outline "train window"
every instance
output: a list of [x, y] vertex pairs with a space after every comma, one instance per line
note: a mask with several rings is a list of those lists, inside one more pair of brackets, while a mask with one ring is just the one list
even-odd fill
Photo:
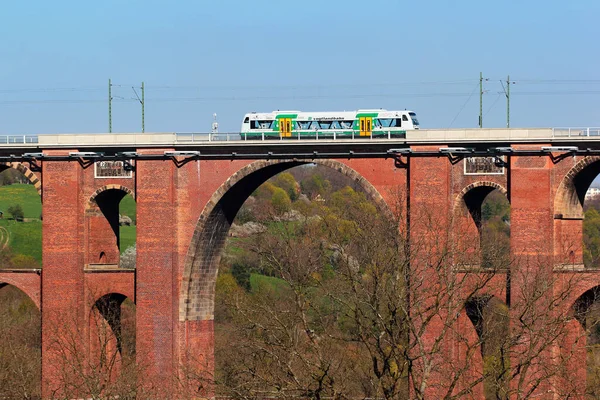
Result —
[[390, 126], [395, 127], [401, 127], [402, 125], [402, 120], [399, 118], [395, 119], [394, 118], [392, 125]]
[[302, 130], [306, 130], [310, 129], [311, 121], [296, 121], [297, 127], [297, 129]]
[[320, 129], [331, 129], [332, 121], [319, 121], [319, 125]]
[[340, 123], [337, 121], [333, 121], [331, 125], [330, 129], [340, 129]]
[[243, 121], [243, 123], [248, 123], [249, 121], [249, 117], [245, 117]]
[[384, 118], [380, 118], [375, 120], [375, 126], [380, 126], [386, 128], [391, 126], [395, 126], [392, 124], [395, 124], [395, 119]]
[[408, 117], [405, 115], [403, 115], [402, 118], [403, 121], [408, 121]]
[[341, 129], [352, 129], [353, 123], [353, 121], [340, 121], [340, 125]]

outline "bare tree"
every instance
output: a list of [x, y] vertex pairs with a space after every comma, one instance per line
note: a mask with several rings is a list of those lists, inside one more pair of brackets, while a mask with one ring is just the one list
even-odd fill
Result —
[[[351, 398], [355, 397], [456, 399], [461, 398], [531, 398], [550, 391], [568, 396], [579, 393], [563, 379], [578, 348], [559, 348], [570, 334], [569, 293], [577, 284], [577, 274], [557, 278], [543, 259], [527, 264], [507, 256], [505, 240], [499, 243], [502, 248], [486, 245], [485, 264], [474, 268], [465, 249], [456, 245], [460, 232], [451, 232], [451, 220], [432, 212], [412, 213], [408, 232], [405, 199], [399, 192], [391, 215], [380, 211], [362, 195], [349, 189], [328, 200], [326, 205], [300, 223], [281, 225], [278, 234], [264, 233], [246, 247], [260, 258], [262, 273], [270, 276], [255, 280], [251, 293], [237, 286], [231, 277], [221, 276], [219, 287], [228, 286], [216, 303], [223, 302], [216, 310], [224, 322], [217, 329], [217, 345], [222, 339], [228, 346], [217, 346], [216, 384], [220, 393], [243, 398], [270, 397]], [[522, 288], [522, 293], [511, 291], [510, 282]], [[575, 344], [579, 339], [571, 336], [569, 340]]]
[[14, 287], [7, 286], [0, 289], [0, 301], [2, 305], [0, 312], [0, 356], [0, 398], [39, 399], [41, 395], [40, 391], [41, 351], [40, 322], [40, 314], [35, 305], [27, 296]]
[[[56, 399], [85, 397], [93, 399], [116, 398], [134, 398], [151, 394], [152, 385], [143, 379], [144, 365], [136, 356], [134, 335], [135, 330], [133, 305], [124, 302], [124, 297], [119, 295], [106, 295], [95, 301], [90, 302], [90, 313], [87, 319], [87, 326], [81, 325], [75, 316], [72, 320], [63, 317], [51, 319], [54, 323], [50, 328], [53, 332], [50, 347], [59, 367], [53, 378], [52, 397]], [[90, 300], [95, 298], [90, 294]]]

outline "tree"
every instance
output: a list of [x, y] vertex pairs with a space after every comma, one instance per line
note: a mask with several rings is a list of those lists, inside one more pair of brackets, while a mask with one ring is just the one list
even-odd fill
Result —
[[8, 213], [12, 216], [14, 220], [19, 221], [23, 221], [24, 217], [24, 212], [20, 204], [16, 204], [16, 205], [9, 206], [8, 211]]
[[274, 210], [276, 214], [280, 215], [290, 210], [291, 208], [291, 201], [288, 195], [284, 190], [280, 188], [276, 188], [273, 193], [271, 199], [271, 203]]
[[313, 199], [318, 195], [324, 195], [328, 191], [331, 186], [330, 182], [326, 180], [319, 174], [315, 174], [308, 177], [301, 182], [301, 186], [302, 192], [306, 194], [309, 198]]
[[11, 285], [0, 288], [0, 302], [2, 306], [0, 310], [0, 335], [2, 339], [0, 343], [0, 386], [3, 398], [26, 399], [40, 399], [41, 345], [40, 335], [41, 325], [40, 313], [32, 301], [23, 293]]
[[282, 172], [274, 177], [272, 180], [275, 185], [285, 190], [289, 197], [292, 202], [296, 200], [300, 193], [300, 187], [291, 173], [287, 172]]
[[[304, 224], [284, 224], [280, 232], [249, 244], [247, 249], [260, 257], [276, 279], [261, 289], [248, 292], [233, 288], [222, 298], [228, 318], [216, 337], [229, 345], [217, 347], [217, 359], [226, 359], [216, 372], [217, 385], [221, 394], [244, 398], [275, 396], [279, 397], [344, 398], [360, 397], [460, 399], [468, 396], [494, 398], [531, 398], [551, 390], [565, 397], [581, 392], [563, 379], [574, 350], [568, 348], [555, 358], [559, 344], [580, 339], [569, 336], [569, 293], [577, 283], [577, 276], [556, 278], [544, 266], [508, 259], [503, 251], [489, 251], [486, 268], [466, 271], [459, 269], [465, 253], [454, 246], [457, 234], [430, 210], [411, 213], [411, 232], [406, 231], [405, 196], [399, 192], [391, 215], [376, 209], [365, 196], [346, 188], [333, 194], [326, 205], [321, 206], [317, 218], [306, 218]], [[525, 282], [520, 293], [515, 292], [510, 309], [505, 303], [508, 270], [513, 282]], [[343, 256], [331, 257], [335, 251]]]
[[594, 208], [590, 207], [585, 213], [585, 221], [583, 225], [584, 259], [584, 264], [588, 267], [598, 267], [600, 264], [600, 213]]
[[51, 390], [53, 398], [78, 398], [82, 397], [95, 399], [108, 398], [160, 398], [160, 384], [139, 378], [144, 375], [146, 365], [143, 355], [137, 354], [135, 346], [135, 306], [123, 296], [114, 294], [105, 295], [94, 301], [95, 297], [90, 288], [89, 301], [90, 312], [86, 320], [87, 326], [82, 326], [75, 314], [72, 319], [63, 316], [48, 319], [53, 323], [48, 327], [52, 332], [52, 340], [47, 345], [55, 358], [57, 366]]

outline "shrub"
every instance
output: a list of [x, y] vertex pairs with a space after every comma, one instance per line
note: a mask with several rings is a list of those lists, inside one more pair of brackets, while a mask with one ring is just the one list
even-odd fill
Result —
[[276, 188], [271, 198], [271, 202], [274, 209], [277, 214], [283, 214], [291, 209], [291, 200], [286, 191], [280, 188]]
[[11, 206], [8, 209], [8, 213], [12, 216], [14, 220], [19, 221], [23, 221], [24, 216], [24, 212], [20, 204], [15, 205]]
[[247, 291], [250, 291], [251, 286], [250, 283], [250, 273], [248, 267], [237, 262], [232, 265], [231, 269], [231, 273], [238, 285], [243, 288]]
[[123, 253], [120, 258], [120, 267], [123, 268], [131, 269], [136, 268], [136, 245], [133, 246], [129, 247], [123, 252]]

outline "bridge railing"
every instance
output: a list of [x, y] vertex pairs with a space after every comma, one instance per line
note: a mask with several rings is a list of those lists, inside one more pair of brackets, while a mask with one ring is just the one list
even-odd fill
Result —
[[581, 128], [565, 127], [556, 128], [508, 129], [499, 128], [481, 129], [456, 129], [408, 130], [405, 135], [397, 136], [381, 134], [376, 136], [368, 136], [348, 135], [348, 132], [327, 132], [327, 134], [317, 133], [313, 136], [308, 137], [300, 135], [285, 138], [266, 136], [249, 138], [243, 133], [234, 132], [224, 133], [179, 132], [175, 133], [127, 133], [109, 134], [105, 133], [89, 134], [54, 134], [32, 135], [0, 135], [0, 146], [13, 147], [79, 146], [161, 145], [175, 145], [198, 144], [214, 142], [274, 141], [306, 140], [310, 141], [367, 140], [392, 140], [403, 139], [409, 142], [514, 141], [519, 141], [569, 138], [576, 141], [591, 139], [595, 141], [600, 141], [600, 127], [585, 127]]
[[38, 143], [38, 135], [0, 135], [0, 144], [34, 144]]
[[585, 127], [581, 128], [563, 127], [562, 127], [552, 129], [553, 137], [557, 138], [568, 137], [576, 138], [589, 137], [600, 137], [600, 128]]

